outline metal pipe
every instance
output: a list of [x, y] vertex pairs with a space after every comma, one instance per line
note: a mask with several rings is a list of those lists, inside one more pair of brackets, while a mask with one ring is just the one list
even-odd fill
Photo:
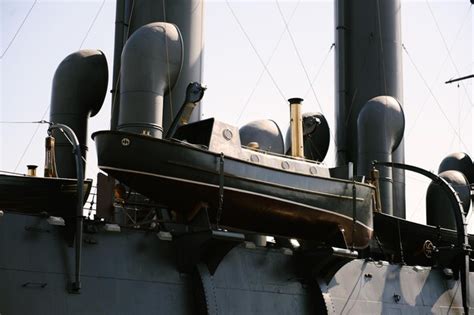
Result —
[[[346, 0], [337, 0], [334, 2], [335, 6], [335, 18], [336, 30], [335, 47], [336, 51], [335, 56], [335, 75], [336, 79], [335, 94], [336, 104], [339, 104], [335, 108], [335, 117], [337, 126], [342, 126], [346, 124], [347, 110], [346, 106], [341, 105], [347, 103], [346, 98], [348, 93], [346, 84], [348, 67], [346, 53], [346, 34], [347, 30], [346, 23]], [[344, 166], [348, 163], [347, 154], [347, 149], [346, 128], [341, 128], [335, 128], [336, 158], [336, 166]]]
[[[182, 103], [182, 98], [185, 93], [187, 87], [190, 82], [202, 82], [203, 49], [204, 45], [203, 38], [204, 4], [204, 0], [165, 0], [161, 1], [151, 0], [135, 0], [133, 6], [133, 15], [129, 27], [129, 34], [130, 38], [141, 26], [158, 21], [175, 24], [180, 31], [183, 39], [183, 66], [181, 72], [173, 89], [163, 97], [163, 122], [162, 126], [165, 132], [168, 130]], [[190, 121], [195, 121], [200, 119], [201, 115], [201, 107], [197, 107], [193, 112]]]
[[[103, 53], [97, 50], [81, 50], [67, 56], [60, 64], [54, 74], [51, 101], [50, 117], [49, 121], [66, 125], [70, 127], [77, 136], [81, 147], [82, 155], [85, 159], [87, 148], [87, 132], [88, 118], [97, 114], [101, 108], [107, 92], [108, 78], [108, 72], [107, 61]], [[65, 178], [76, 178], [75, 162], [71, 154], [69, 141], [64, 135], [57, 131], [53, 131], [53, 135], [56, 140], [56, 159], [58, 176]]]
[[288, 100], [290, 104], [290, 117], [291, 139], [291, 155], [294, 157], [304, 158], [303, 130], [302, 119], [302, 110], [301, 110], [303, 99], [301, 98], [292, 98]]
[[[143, 26], [152, 23], [159, 21], [175, 24], [181, 32], [185, 49], [183, 53], [183, 67], [175, 86], [170, 92], [163, 96], [163, 109], [162, 126], [165, 131], [169, 129], [174, 118], [178, 112], [182, 101], [182, 96], [185, 94], [186, 88], [190, 82], [202, 82], [203, 46], [204, 48], [203, 32], [204, 0], [165, 0], [161, 1], [151, 0], [128, 0], [125, 4], [125, 15], [132, 11], [133, 15], [125, 20], [130, 21], [130, 25], [127, 25], [126, 30], [129, 38]], [[112, 115], [112, 129], [116, 129], [116, 125], [118, 124], [120, 108], [117, 96]], [[190, 121], [195, 121], [200, 119], [201, 115], [201, 108], [197, 107], [193, 112]], [[120, 65], [119, 58], [116, 53], [116, 62]], [[127, 7], [131, 7], [130, 11]]]
[[115, 31], [114, 48], [113, 72], [112, 81], [112, 87], [111, 91], [112, 95], [111, 100], [112, 100], [111, 121], [111, 130], [116, 130], [118, 118], [118, 109], [120, 98], [118, 81], [120, 76], [120, 69], [121, 65], [120, 61], [120, 57], [122, 53], [123, 47], [126, 40], [125, 34], [127, 20], [125, 19], [126, 11], [126, 4], [127, 0], [117, 0], [116, 3]]
[[161, 138], [163, 134], [163, 96], [170, 91], [176, 83], [182, 67], [183, 55], [183, 44], [180, 32], [176, 25], [162, 22], [148, 24], [135, 31], [126, 44], [123, 50], [121, 62], [122, 66], [120, 86], [120, 104], [117, 130], [147, 135], [157, 138]]
[[[400, 0], [381, 1], [377, 0], [336, 0], [336, 61], [336, 84], [335, 88], [336, 100], [335, 118], [336, 128], [336, 166], [343, 166], [352, 161], [359, 168], [358, 153], [359, 147], [357, 132], [357, 120], [363, 107], [370, 99], [382, 95], [391, 96], [401, 103], [403, 99], [402, 68], [401, 15], [401, 5]], [[392, 170], [391, 176], [393, 180], [392, 189], [394, 215], [405, 218], [405, 181], [404, 170]], [[391, 155], [393, 161], [404, 163], [404, 142], [402, 138], [399, 145]]]
[[78, 293], [81, 288], [81, 266], [83, 226], [83, 221], [84, 187], [84, 172], [82, 160], [81, 147], [77, 137], [73, 130], [65, 124], [56, 124], [52, 123], [47, 131], [50, 133], [56, 129], [65, 134], [66, 137], [71, 140], [71, 143], [73, 147], [72, 151], [75, 157], [77, 180], [77, 194], [76, 217], [76, 226], [75, 249], [76, 256], [75, 261], [76, 264], [75, 269], [75, 281], [72, 285], [72, 292]]
[[[393, 161], [393, 153], [400, 143], [403, 137], [405, 122], [403, 111], [400, 104], [393, 98], [388, 96], [380, 96], [372, 99], [364, 105], [359, 114], [357, 119], [358, 155], [357, 174], [369, 177], [372, 171], [372, 161], [376, 160], [389, 162]], [[382, 208], [382, 213], [393, 215], [393, 173], [391, 168], [385, 168], [380, 171], [380, 179], [379, 177]]]

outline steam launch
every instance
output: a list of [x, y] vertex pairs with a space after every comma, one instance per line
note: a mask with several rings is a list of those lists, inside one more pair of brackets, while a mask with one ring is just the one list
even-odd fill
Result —
[[[474, 166], [468, 153], [453, 153], [441, 161], [438, 174], [405, 163], [405, 122], [402, 65], [401, 0], [334, 1], [335, 26], [335, 125], [331, 127], [323, 113], [307, 111], [303, 95], [292, 95], [285, 105], [290, 126], [284, 133], [273, 119], [258, 119], [240, 127], [214, 118], [201, 119], [201, 104], [212, 87], [203, 85], [204, 3], [200, 0], [177, 1], [117, 0], [112, 78], [112, 86], [108, 86], [109, 68], [105, 54], [99, 50], [80, 50], [67, 56], [59, 65], [53, 79], [50, 114], [46, 139], [44, 177], [36, 173], [36, 166], [29, 166], [27, 175], [0, 171], [0, 314], [369, 314], [472, 313], [471, 247], [474, 237], [468, 234], [466, 217], [471, 206]], [[431, 181], [426, 196], [426, 225], [407, 221], [405, 175], [411, 171]], [[88, 120], [102, 109], [107, 90], [112, 92], [110, 129], [92, 132], [100, 172], [96, 180], [85, 179], [88, 143]], [[335, 167], [326, 166], [330, 140], [335, 141]], [[85, 206], [94, 207], [94, 216], [84, 217]]]

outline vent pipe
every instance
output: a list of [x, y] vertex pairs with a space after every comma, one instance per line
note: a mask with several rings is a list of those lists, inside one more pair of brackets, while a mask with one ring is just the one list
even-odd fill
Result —
[[[371, 172], [373, 160], [388, 162], [394, 162], [393, 154], [401, 143], [403, 137], [405, 122], [403, 111], [401, 106], [393, 97], [385, 96], [380, 96], [372, 99], [364, 105], [360, 112], [357, 120], [358, 152], [357, 161], [358, 159], [357, 172], [358, 175], [369, 177]], [[381, 167], [379, 178], [382, 207], [382, 211], [387, 214], [393, 215], [393, 180], [394, 182], [392, 168], [388, 167]]]
[[[336, 160], [337, 166], [344, 166], [351, 162], [358, 168], [364, 169], [371, 165], [358, 165], [362, 162], [357, 160], [359, 151], [358, 140], [362, 138], [357, 134], [359, 113], [368, 101], [375, 97], [382, 95], [391, 96], [401, 103], [403, 99], [402, 68], [401, 15], [401, 5], [400, 0], [381, 1], [377, 0], [335, 0], [336, 52], [335, 56], [336, 76], [336, 84], [335, 88], [336, 102], [335, 118], [336, 126]], [[393, 189], [394, 216], [405, 217], [405, 176], [403, 170], [394, 169], [392, 174], [394, 182]], [[402, 139], [399, 145], [391, 155], [393, 162], [404, 163], [404, 143]]]
[[117, 130], [147, 135], [157, 138], [162, 138], [163, 130], [163, 96], [172, 89], [178, 78], [182, 65], [183, 45], [181, 35], [176, 25], [161, 22], [157, 22], [143, 26], [133, 34], [127, 42], [123, 50], [121, 62], [122, 66], [120, 88], [120, 109]]
[[[119, 79], [118, 74], [123, 69], [120, 63], [121, 51], [127, 40], [144, 25], [157, 22], [163, 22], [175, 24], [180, 31], [183, 39], [183, 67], [175, 85], [171, 92], [163, 96], [163, 128], [166, 132], [171, 125], [182, 104], [182, 99], [190, 82], [202, 82], [203, 38], [203, 24], [204, 0], [165, 0], [161, 1], [151, 0], [120, 0], [117, 9], [116, 47], [114, 57], [114, 84], [113, 89], [119, 89], [113, 94], [117, 96], [113, 103], [111, 125], [111, 130], [116, 130], [119, 118], [120, 104], [120, 87], [117, 83]], [[201, 116], [201, 109], [199, 105], [192, 115], [190, 121], [197, 121]]]
[[[67, 125], [73, 130], [77, 137], [80, 144], [82, 157], [85, 158], [87, 149], [87, 134], [88, 118], [96, 115], [99, 111], [103, 103], [107, 91], [108, 79], [108, 70], [106, 58], [102, 52], [97, 50], [81, 50], [68, 56], [61, 62], [56, 71], [53, 78], [50, 116], [49, 120], [52, 122]], [[52, 132], [56, 142], [56, 164], [58, 176], [65, 178], [77, 178], [76, 165], [70, 141], [57, 129]]]
[[[449, 195], [445, 192], [439, 184], [435, 182], [431, 182], [427, 190], [426, 199], [426, 224], [434, 226], [438, 226], [449, 229], [456, 230], [456, 222]], [[456, 192], [462, 203], [463, 209], [466, 215], [468, 213], [471, 203], [470, 186], [467, 178], [460, 171], [454, 170], [448, 170], [440, 173], [438, 176], [442, 178], [448, 182]]]
[[[467, 214], [470, 208], [472, 199], [470, 186], [474, 183], [474, 166], [471, 157], [467, 154], [463, 152], [455, 152], [445, 157], [440, 164], [438, 170], [439, 176], [447, 181], [453, 188], [457, 192], [459, 197], [462, 202], [464, 212]], [[451, 205], [449, 202], [449, 197], [436, 182], [431, 182], [428, 188], [426, 198], [426, 224], [440, 227], [456, 230], [456, 224]]]

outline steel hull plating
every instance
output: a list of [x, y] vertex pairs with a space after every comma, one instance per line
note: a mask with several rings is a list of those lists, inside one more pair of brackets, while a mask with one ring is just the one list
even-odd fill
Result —
[[[157, 201], [166, 203], [170, 208], [189, 217], [197, 206], [207, 204], [213, 222], [219, 221], [223, 226], [269, 234], [331, 242], [341, 231], [346, 244], [360, 248], [367, 246], [372, 234], [372, 198], [373, 188], [367, 185], [329, 178], [304, 175], [266, 167], [249, 162], [229, 157], [178, 142], [153, 138], [129, 133], [104, 131], [93, 134], [97, 147], [100, 168], [139, 192]], [[219, 216], [219, 187], [223, 186], [223, 197], [222, 212]], [[357, 220], [353, 221], [354, 209]], [[355, 198], [353, 198], [353, 187], [355, 187]]]

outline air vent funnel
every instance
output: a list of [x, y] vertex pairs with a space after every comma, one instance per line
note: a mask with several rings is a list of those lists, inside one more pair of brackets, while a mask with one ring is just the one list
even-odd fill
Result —
[[[66, 57], [59, 65], [54, 75], [53, 82], [50, 113], [49, 121], [62, 124], [69, 126], [75, 133], [81, 146], [82, 157], [86, 158], [87, 144], [87, 134], [88, 118], [97, 114], [101, 108], [106, 95], [108, 82], [108, 70], [107, 61], [103, 53], [97, 50], [81, 50]], [[71, 144], [60, 131], [56, 130], [52, 133], [56, 140], [56, 161], [58, 176], [66, 178], [76, 178], [76, 166]]]
[[140, 27], [128, 40], [123, 50], [121, 62], [122, 66], [120, 84], [120, 106], [117, 130], [147, 135], [157, 138], [162, 138], [163, 130], [163, 96], [170, 92], [177, 80], [182, 67], [183, 53], [183, 44], [180, 32], [176, 25], [162, 22], [155, 22]]
[[[357, 121], [358, 152], [357, 161], [357, 174], [368, 177], [372, 168], [372, 161], [376, 160], [378, 161], [391, 162], [395, 160], [393, 155], [402, 141], [404, 132], [405, 122], [404, 114], [401, 106], [397, 100], [389, 96], [379, 96], [371, 99], [363, 106], [359, 113]], [[392, 215], [394, 210], [393, 202], [394, 200], [394, 174], [391, 167], [384, 167], [380, 169], [380, 183], [382, 207], [382, 212]]]

